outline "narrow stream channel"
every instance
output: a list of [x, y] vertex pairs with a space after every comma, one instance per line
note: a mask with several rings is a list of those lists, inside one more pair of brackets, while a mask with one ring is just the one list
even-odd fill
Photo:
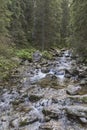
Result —
[[51, 60], [47, 60], [43, 63], [37, 62], [39, 63], [30, 63], [27, 65], [22, 65], [18, 68], [17, 72], [18, 71], [16, 75], [20, 76], [18, 82], [16, 82], [17, 78], [15, 80], [15, 84], [12, 77], [10, 80], [11, 83], [10, 83], [5, 86], [2, 87], [0, 91], [1, 91], [0, 98], [0, 130], [87, 130], [87, 79], [86, 74], [83, 73], [87, 71], [86, 65], [78, 65], [76, 61], [78, 59], [74, 58], [73, 59], [72, 53], [69, 49], [65, 51], [61, 51], [59, 55], [60, 56], [56, 56]]

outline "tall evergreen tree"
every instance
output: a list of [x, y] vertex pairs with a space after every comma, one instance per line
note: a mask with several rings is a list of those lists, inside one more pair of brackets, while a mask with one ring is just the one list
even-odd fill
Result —
[[0, 0], [0, 36], [7, 35], [8, 31], [8, 29], [10, 22], [10, 18], [11, 14], [9, 10], [8, 9], [8, 4], [10, 4], [10, 0], [5, 0], [7, 1], [3, 0]]
[[61, 26], [61, 44], [63, 44], [63, 46], [66, 42], [66, 40], [69, 35], [69, 27], [68, 29], [69, 23], [69, 0], [62, 0], [61, 4], [62, 12]]
[[21, 6], [22, 1], [18, 0], [20, 1], [12, 0], [12, 4], [11, 5], [10, 10], [12, 13], [11, 23], [10, 30], [11, 34], [13, 38], [13, 40], [15, 43], [19, 43], [19, 44], [23, 43], [23, 45], [26, 41], [25, 35], [22, 25], [22, 23], [24, 19], [24, 14], [22, 9]]
[[36, 3], [35, 7], [34, 10], [35, 8], [34, 19], [34, 31], [35, 31], [34, 33], [35, 41], [38, 46], [41, 46], [42, 50], [43, 50], [54, 44], [57, 44], [60, 40], [60, 28], [61, 14], [60, 1], [56, 0], [52, 1], [54, 0], [48, 0], [40, 1], [42, 0], [37, 0]]
[[74, 42], [72, 43], [75, 43], [71, 45], [75, 46], [73, 47], [77, 49], [75, 50], [78, 51], [81, 56], [87, 56], [87, 0], [73, 0], [71, 7], [71, 23], [73, 30], [73, 36]]

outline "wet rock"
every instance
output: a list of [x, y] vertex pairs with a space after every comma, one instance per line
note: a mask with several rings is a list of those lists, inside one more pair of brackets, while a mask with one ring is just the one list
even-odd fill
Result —
[[64, 130], [62, 123], [60, 122], [55, 121], [51, 120], [51, 121], [43, 124], [38, 128], [41, 130]]
[[71, 75], [69, 74], [65, 74], [65, 78], [71, 78]]
[[80, 120], [82, 123], [87, 124], [87, 118], [81, 117]]
[[19, 119], [17, 118], [18, 119], [14, 119], [9, 122], [9, 126], [12, 128], [17, 128], [18, 130], [19, 124]]
[[62, 52], [66, 51], [66, 48], [62, 48], [61, 51]]
[[87, 80], [85, 79], [84, 79], [80, 81], [80, 85], [84, 86], [87, 85]]
[[57, 108], [59, 107], [52, 106], [47, 107], [43, 108], [43, 111], [42, 111], [44, 115], [49, 117], [52, 118], [58, 119], [60, 117], [61, 111]]
[[33, 54], [32, 58], [34, 62], [37, 62], [41, 60], [42, 56], [42, 54], [38, 51], [37, 51]]
[[27, 106], [23, 104], [24, 105], [20, 105], [16, 110], [18, 110], [20, 112], [28, 113], [29, 112], [33, 109], [32, 106]]
[[65, 107], [66, 112], [68, 115], [72, 115], [73, 117], [86, 118], [87, 118], [87, 107], [83, 106], [79, 106], [75, 105], [77, 106], [69, 106]]
[[25, 66], [28, 66], [29, 65], [29, 61], [27, 59], [24, 63]]
[[70, 57], [70, 55], [71, 54], [67, 53], [66, 52], [65, 57]]
[[79, 95], [73, 96], [69, 96], [69, 98], [75, 102], [87, 103], [87, 94], [85, 95]]
[[18, 105], [22, 103], [24, 103], [24, 99], [23, 98], [21, 99], [17, 99], [11, 102], [12, 105]]
[[65, 74], [65, 70], [64, 69], [56, 70], [56, 69], [52, 71], [55, 75], [64, 75]]
[[79, 95], [86, 95], [87, 93], [87, 87], [85, 86], [84, 85], [79, 93]]
[[76, 76], [79, 75], [79, 70], [78, 72], [77, 68], [71, 68], [70, 73], [72, 76]]
[[46, 67], [48, 65], [48, 61], [46, 59], [42, 59], [41, 63], [39, 64], [42, 66]]
[[49, 122], [51, 119], [49, 116], [45, 116], [44, 118], [45, 122]]
[[82, 87], [78, 86], [69, 85], [66, 91], [68, 93], [66, 94], [72, 95], [76, 95], [80, 93], [78, 92], [82, 89], [80, 88]]
[[37, 64], [36, 67], [36, 69], [41, 69], [41, 65]]
[[60, 52], [60, 50], [56, 48], [51, 48], [50, 51], [53, 55], [54, 56], [59, 56]]
[[47, 87], [51, 87], [57, 89], [59, 84], [56, 76], [52, 74], [48, 74], [45, 76], [46, 77], [42, 79], [37, 82], [37, 84], [41, 86], [42, 87], [46, 88]]
[[85, 71], [83, 71], [79, 73], [79, 78], [86, 78], [87, 76], [87, 72]]
[[27, 116], [21, 118], [21, 122], [20, 120], [19, 124], [22, 128], [23, 127], [27, 125], [31, 124], [38, 121], [38, 117], [34, 115], [28, 115], [30, 116], [25, 117]]
[[1, 117], [1, 121], [4, 122], [6, 122], [8, 117], [4, 115], [4, 116]]
[[73, 101], [69, 100], [71, 99], [67, 97], [65, 98], [60, 99], [62, 98], [58, 99], [60, 98], [52, 98], [52, 102], [54, 103], [58, 103], [56, 104], [64, 106], [67, 105], [72, 105]]
[[53, 130], [52, 125], [49, 123], [45, 123], [38, 128], [41, 130]]
[[72, 75], [71, 74], [69, 71], [70, 70], [65, 69], [65, 76], [64, 74], [65, 78], [71, 78]]
[[51, 99], [42, 99], [42, 101], [40, 101], [40, 105], [43, 106], [47, 106], [51, 105], [52, 101], [51, 103]]
[[41, 69], [41, 72], [44, 73], [49, 73], [50, 71], [50, 69], [46, 67], [45, 67]]
[[39, 100], [44, 96], [40, 94], [31, 94], [29, 95], [29, 99], [31, 102], [35, 102]]

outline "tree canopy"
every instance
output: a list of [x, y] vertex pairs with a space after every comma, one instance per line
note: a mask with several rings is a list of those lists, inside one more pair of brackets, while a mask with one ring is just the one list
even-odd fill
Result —
[[[70, 42], [71, 47], [74, 47], [81, 55], [85, 55], [86, 57], [87, 45], [87, 18], [87, 1], [85, 0], [36, 0], [9, 0], [3, 1], [5, 0], [0, 0], [0, 40], [5, 41], [7, 41], [5, 39], [9, 37], [16, 47], [21, 47], [25, 46], [30, 47], [28, 46], [33, 46], [36, 48], [43, 50], [47, 49], [52, 46], [56, 46], [61, 47], [69, 45], [68, 41], [69, 42]], [[1, 37], [5, 36], [4, 37], [4, 38]]]

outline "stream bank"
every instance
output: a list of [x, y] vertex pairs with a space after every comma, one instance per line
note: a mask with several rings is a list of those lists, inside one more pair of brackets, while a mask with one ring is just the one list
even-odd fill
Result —
[[1, 89], [0, 94], [0, 130], [87, 130], [87, 67], [83, 64], [78, 64], [78, 61], [77, 63], [79, 57], [73, 57], [72, 52], [69, 50], [61, 50], [61, 51], [54, 55], [53, 59], [49, 60], [44, 58], [43, 60], [38, 60], [42, 57], [41, 56], [40, 54], [37, 60], [36, 59], [35, 54], [33, 58], [34, 58], [33, 62], [25, 61], [23, 61], [19, 68], [15, 69], [12, 73], [11, 77], [5, 86], [1, 86], [0, 89]]

